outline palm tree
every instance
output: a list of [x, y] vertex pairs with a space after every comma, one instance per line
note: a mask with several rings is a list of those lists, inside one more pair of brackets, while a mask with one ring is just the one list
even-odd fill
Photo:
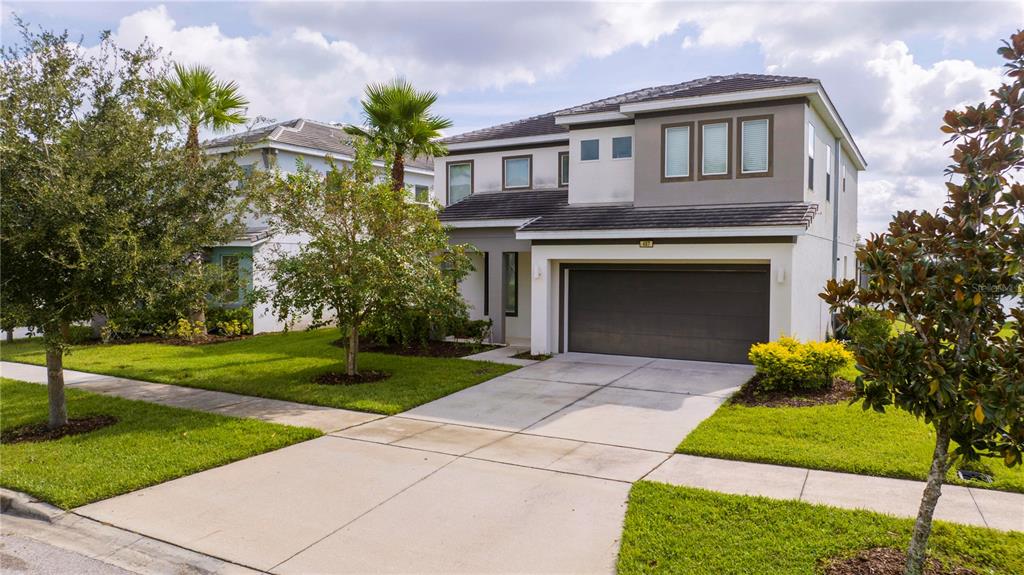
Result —
[[365, 96], [361, 103], [364, 127], [348, 126], [344, 129], [351, 135], [365, 137], [372, 143], [375, 153], [382, 157], [390, 157], [392, 166], [392, 188], [397, 191], [404, 187], [405, 157], [442, 156], [447, 153], [446, 147], [436, 139], [441, 136], [440, 131], [453, 125], [450, 120], [430, 113], [430, 109], [438, 97], [436, 93], [429, 91], [418, 91], [404, 78], [397, 78], [387, 83], [369, 84], [365, 90]]
[[176, 62], [173, 75], [163, 80], [160, 86], [163, 94], [173, 111], [177, 115], [176, 124], [181, 128], [187, 129], [186, 150], [197, 159], [200, 153], [199, 132], [200, 127], [207, 127], [215, 131], [224, 131], [232, 126], [244, 123], [246, 119], [244, 112], [249, 103], [240, 93], [236, 82], [222, 82], [217, 80], [211, 69], [201, 65], [185, 66]]
[[[184, 152], [191, 161], [198, 163], [201, 157], [199, 129], [205, 127], [218, 131], [224, 131], [234, 125], [243, 124], [246, 120], [244, 112], [249, 103], [240, 93], [236, 82], [218, 81], [212, 70], [201, 65], [185, 66], [175, 62], [173, 75], [162, 79], [159, 88], [175, 116], [175, 125], [188, 131]], [[207, 272], [202, 254], [198, 252], [191, 255], [185, 274], [193, 280], [204, 278]], [[189, 314], [191, 322], [205, 324], [207, 304], [204, 291], [191, 306]]]

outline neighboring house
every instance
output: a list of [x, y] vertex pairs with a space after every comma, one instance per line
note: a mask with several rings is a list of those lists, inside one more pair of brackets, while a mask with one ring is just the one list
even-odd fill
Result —
[[829, 328], [829, 309], [818, 296], [829, 277], [855, 278], [854, 248], [857, 226], [857, 178], [866, 163], [819, 81], [809, 78], [737, 74], [645, 89], [445, 139], [450, 154], [435, 171], [435, 198], [446, 206], [440, 217], [451, 229], [451, 242], [475, 244], [475, 271], [460, 285], [473, 317], [493, 319], [493, 341], [529, 345], [533, 353], [588, 352], [744, 363], [750, 344], [787, 334], [806, 339], [823, 339]]
[[[350, 139], [340, 124], [329, 124], [306, 119], [294, 119], [207, 141], [203, 144], [207, 154], [234, 152], [240, 146], [245, 146], [245, 151], [236, 161], [247, 170], [268, 170], [277, 169], [283, 172], [294, 172], [299, 158], [318, 171], [327, 172], [329, 156], [340, 166], [351, 164], [354, 150], [345, 143]], [[270, 281], [267, 263], [276, 251], [293, 252], [307, 240], [301, 235], [272, 235], [266, 221], [254, 216], [247, 218], [245, 234], [229, 244], [210, 248], [210, 258], [213, 263], [237, 270], [245, 286], [232, 306], [243, 305], [247, 293], [254, 286], [261, 286]], [[404, 182], [409, 189], [411, 201], [429, 202], [434, 178], [432, 158], [407, 159]], [[268, 304], [264, 303], [254, 306], [254, 333], [282, 330], [284, 325], [277, 320]], [[295, 327], [303, 327], [308, 324], [308, 317], [296, 322]], [[383, 167], [383, 161], [376, 164]]]

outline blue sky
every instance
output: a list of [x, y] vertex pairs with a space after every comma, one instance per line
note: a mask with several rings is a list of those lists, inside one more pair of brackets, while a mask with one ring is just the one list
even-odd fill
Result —
[[824, 3], [684, 3], [324, 2], [4, 2], [2, 25], [3, 43], [16, 39], [11, 13], [49, 29], [66, 29], [93, 45], [101, 30], [111, 30], [119, 43], [132, 46], [147, 37], [175, 59], [208, 64], [222, 77], [236, 80], [252, 102], [249, 114], [282, 120], [301, 116], [326, 121], [358, 121], [358, 99], [365, 83], [401, 75], [442, 95], [437, 110], [455, 121], [454, 133], [537, 114], [643, 87], [738, 71], [820, 77], [868, 160], [870, 169], [861, 176], [861, 233], [881, 230], [894, 209], [935, 209], [944, 199], [941, 173], [948, 156], [937, 128], [944, 109], [982, 100], [999, 82], [998, 41], [1024, 25], [1024, 1], [996, 3], [856, 2]]

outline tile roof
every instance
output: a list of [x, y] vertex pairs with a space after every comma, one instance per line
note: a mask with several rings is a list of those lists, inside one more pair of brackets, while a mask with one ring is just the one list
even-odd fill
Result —
[[704, 206], [639, 208], [629, 205], [590, 206], [574, 205], [564, 205], [521, 227], [519, 231], [546, 231], [697, 228], [771, 226], [808, 226], [817, 211], [816, 203], [794, 203], [778, 204], [747, 204]]
[[819, 82], [814, 78], [757, 74], [734, 74], [723, 76], [710, 76], [685, 82], [646, 88], [629, 92], [552, 112], [457, 135], [442, 139], [445, 144], [459, 144], [499, 139], [568, 133], [568, 126], [555, 124], [555, 118], [585, 113], [617, 111], [622, 104], [729, 93]]
[[561, 231], [584, 230], [701, 228], [707, 227], [808, 226], [817, 212], [817, 204], [809, 203], [744, 204], [674, 207], [636, 207], [626, 204], [604, 205], [568, 205], [568, 190], [532, 190], [528, 191], [477, 193], [445, 208], [440, 213], [440, 220], [446, 223], [498, 219], [531, 219], [518, 231]]
[[[252, 129], [247, 131], [208, 140], [202, 144], [207, 148], [224, 146], [251, 145], [263, 143], [278, 143], [316, 149], [335, 155], [353, 156], [354, 150], [347, 142], [350, 136], [344, 132], [344, 126], [339, 124], [329, 124], [307, 119], [299, 118]], [[425, 170], [433, 170], [433, 158], [406, 159], [407, 166]]]
[[541, 190], [483, 193], [474, 194], [456, 203], [446, 207], [438, 214], [442, 222], [491, 219], [523, 219], [539, 217], [567, 204], [569, 191], [564, 190]]

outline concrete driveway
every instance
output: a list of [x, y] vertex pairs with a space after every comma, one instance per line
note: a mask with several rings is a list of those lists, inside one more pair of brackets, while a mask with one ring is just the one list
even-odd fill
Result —
[[629, 486], [664, 462], [681, 439], [753, 373], [748, 366], [567, 353], [467, 389], [397, 416], [363, 423], [314, 440], [81, 508], [83, 515], [240, 564], [277, 573], [453, 572], [472, 573], [613, 573]]

